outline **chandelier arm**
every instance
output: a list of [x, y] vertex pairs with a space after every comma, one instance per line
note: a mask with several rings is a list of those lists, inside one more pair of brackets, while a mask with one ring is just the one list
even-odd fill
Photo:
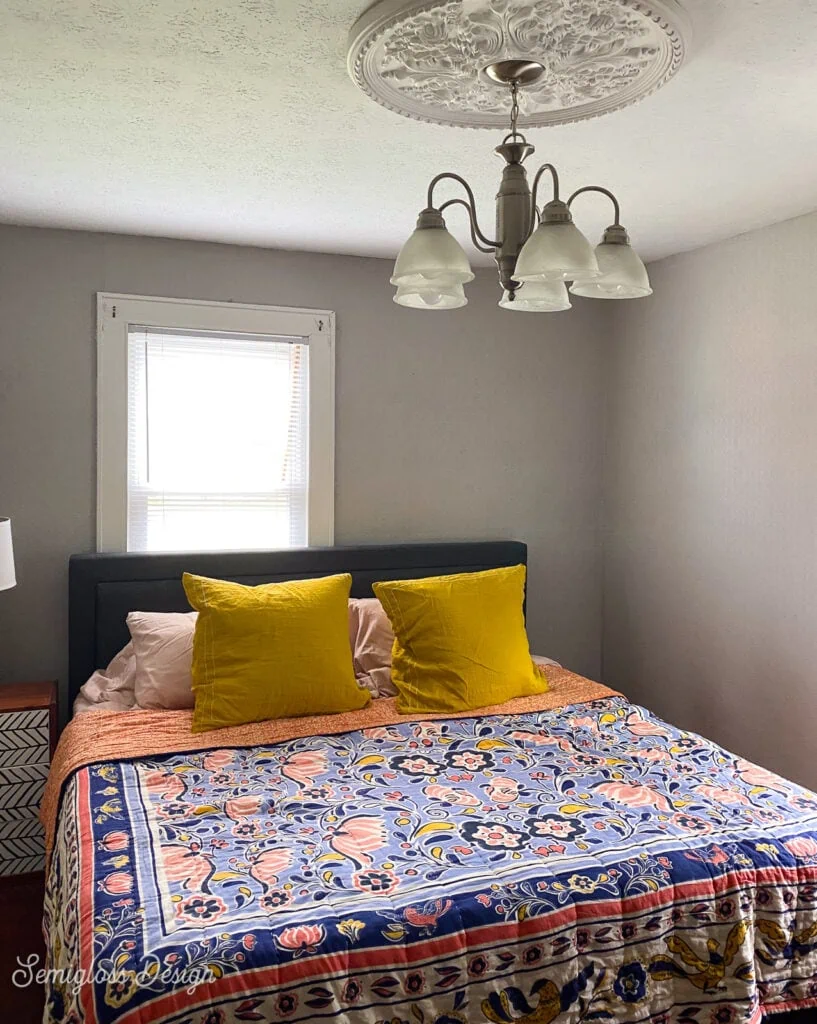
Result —
[[600, 186], [586, 186], [579, 189], [572, 194], [567, 202], [568, 208], [579, 195], [588, 192], [595, 192], [600, 193], [608, 197], [613, 204], [615, 215], [614, 226], [620, 226], [620, 206], [617, 197], [609, 190]]
[[538, 212], [537, 207], [537, 199], [538, 187], [541, 177], [547, 171], [552, 175], [554, 192], [553, 195], [554, 200], [558, 201], [560, 197], [560, 184], [558, 172], [552, 164], [546, 163], [539, 168], [534, 177], [532, 188], [532, 204], [533, 210]]
[[473, 245], [480, 251], [484, 253], [493, 254], [496, 247], [487, 247], [480, 242], [481, 235], [478, 235], [473, 211], [470, 205], [464, 199], [454, 198], [443, 203], [439, 208], [440, 214], [447, 208], [454, 205], [461, 205], [468, 211], [470, 231]]
[[447, 179], [455, 180], [462, 185], [468, 195], [469, 203], [469, 214], [473, 230], [484, 245], [489, 246], [491, 250], [498, 248], [501, 243], [489, 239], [479, 228], [476, 212], [476, 202], [472, 189], [465, 179], [452, 172], [443, 172], [435, 177], [429, 185], [427, 199], [427, 207], [433, 210], [433, 194], [435, 186], [441, 181]]

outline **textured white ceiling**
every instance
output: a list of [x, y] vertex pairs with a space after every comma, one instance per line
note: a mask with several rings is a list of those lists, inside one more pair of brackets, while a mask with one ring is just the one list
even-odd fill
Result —
[[[456, 170], [472, 180], [490, 234], [500, 162], [491, 149], [500, 141], [496, 133], [440, 127], [406, 120], [372, 103], [349, 81], [345, 66], [346, 36], [366, 0], [2, 0], [0, 7], [0, 221], [186, 237], [320, 251], [392, 256], [412, 227], [430, 177], [440, 170]], [[695, 31], [690, 61], [662, 91], [636, 106], [595, 121], [531, 131], [537, 158], [555, 161], [568, 187], [602, 183], [618, 191], [632, 238], [645, 257], [654, 258], [817, 209], [817, 0], [686, 0]], [[576, 218], [592, 236], [610, 220], [602, 198], [589, 197]]]

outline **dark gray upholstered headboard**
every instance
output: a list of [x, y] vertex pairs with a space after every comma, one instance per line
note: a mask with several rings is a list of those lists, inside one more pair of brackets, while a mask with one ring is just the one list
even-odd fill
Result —
[[527, 545], [513, 541], [492, 541], [295, 549], [272, 551], [165, 554], [84, 554], [71, 556], [69, 567], [69, 711], [78, 690], [95, 669], [105, 666], [129, 639], [125, 619], [129, 611], [189, 611], [181, 580], [183, 572], [253, 584], [350, 572], [353, 576], [352, 597], [372, 596], [371, 584], [380, 580], [413, 578], [486, 569], [526, 563]]

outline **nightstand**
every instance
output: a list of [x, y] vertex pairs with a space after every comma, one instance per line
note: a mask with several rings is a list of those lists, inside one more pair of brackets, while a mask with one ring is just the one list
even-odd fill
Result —
[[0, 684], [0, 876], [26, 874], [44, 870], [44, 834], [38, 818], [38, 811], [56, 740], [57, 712], [56, 682], [35, 682], [4, 685]]

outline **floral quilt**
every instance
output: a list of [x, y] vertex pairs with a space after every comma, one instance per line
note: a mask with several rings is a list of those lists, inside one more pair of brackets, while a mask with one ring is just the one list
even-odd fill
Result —
[[46, 898], [46, 923], [50, 952], [46, 1022], [214, 1024], [340, 1020], [355, 1024], [494, 1024], [650, 1021], [656, 1024], [727, 1024], [758, 1021], [762, 1013], [817, 1005], [817, 796], [662, 720], [617, 696], [550, 711], [397, 724], [245, 748], [217, 749], [95, 764], [74, 771], [65, 789]]

